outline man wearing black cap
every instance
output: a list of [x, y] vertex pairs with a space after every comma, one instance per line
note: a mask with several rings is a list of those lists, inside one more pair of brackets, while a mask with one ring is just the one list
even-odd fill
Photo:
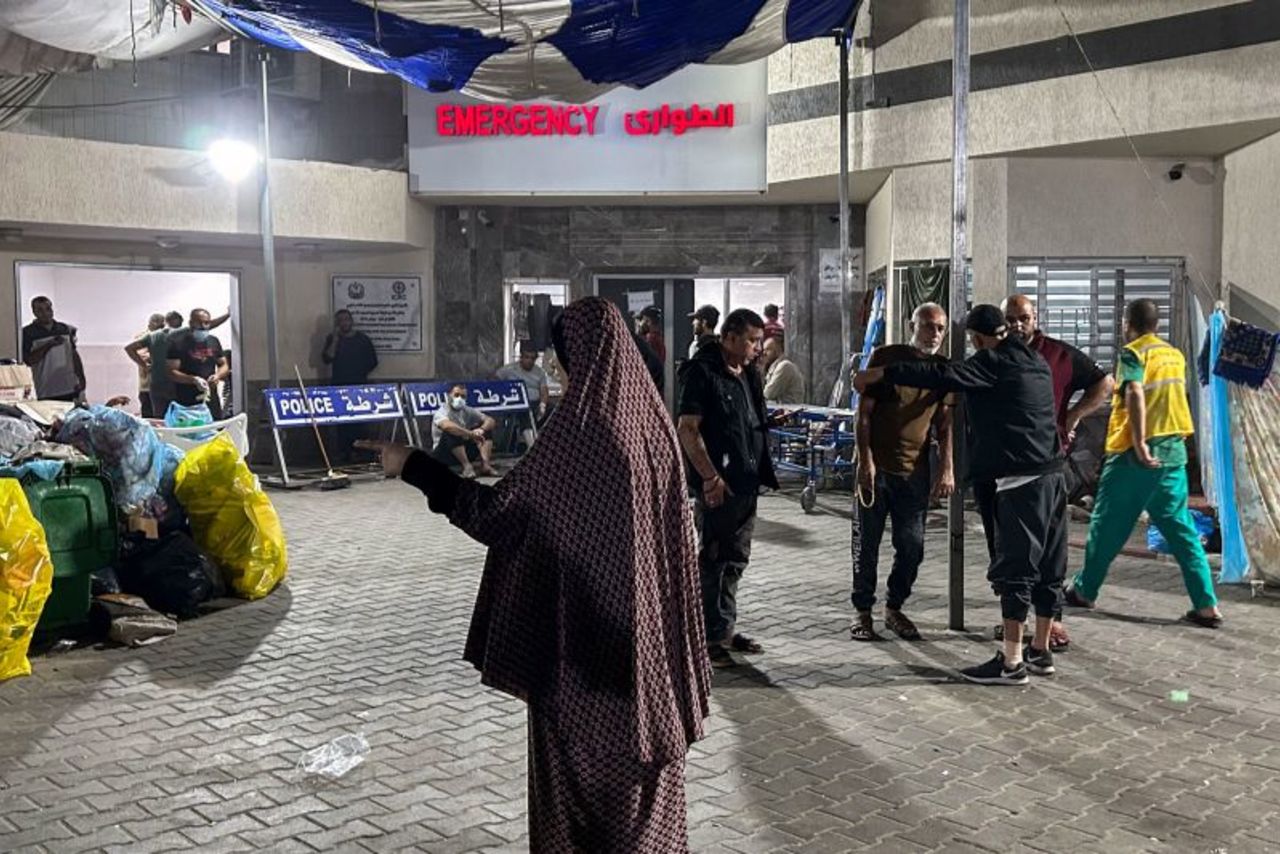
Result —
[[[1048, 638], [1053, 616], [1060, 607], [1067, 554], [1065, 519], [1066, 488], [1059, 451], [1052, 377], [1047, 363], [1018, 337], [1008, 335], [1003, 313], [994, 305], [978, 305], [968, 314], [965, 324], [977, 353], [960, 363], [906, 362], [858, 373], [853, 384], [859, 392], [881, 380], [897, 385], [966, 393], [969, 397], [970, 481], [995, 480], [997, 487], [995, 511], [996, 552], [987, 575], [1000, 599], [1004, 629], [1004, 649], [990, 661], [961, 671], [963, 677], [978, 684], [1007, 685], [1026, 684], [1029, 672], [1049, 676], [1055, 671]], [[1022, 649], [1022, 624], [1032, 606], [1036, 614], [1035, 633], [1027, 649]]]
[[690, 344], [687, 357], [692, 360], [700, 347], [717, 339], [715, 332], [720, 316], [719, 310], [711, 305], [704, 305], [688, 316], [692, 321], [693, 340]]
[[661, 363], [666, 364], [667, 354], [664, 336], [662, 331], [663, 317], [662, 310], [656, 306], [651, 305], [643, 309], [633, 317], [636, 322], [636, 331], [657, 356]]

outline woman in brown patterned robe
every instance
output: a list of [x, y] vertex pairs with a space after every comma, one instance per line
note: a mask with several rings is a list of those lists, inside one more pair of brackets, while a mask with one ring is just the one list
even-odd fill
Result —
[[387, 471], [426, 492], [430, 507], [489, 548], [465, 652], [485, 683], [528, 704], [530, 841], [533, 852], [687, 852], [684, 758], [707, 716], [710, 673], [705, 651], [694, 530], [685, 492], [681, 456], [672, 424], [618, 311], [607, 301], [590, 297], [568, 306], [554, 330], [556, 352], [570, 379], [563, 400], [525, 458], [496, 487], [462, 480], [421, 451], [379, 444]]

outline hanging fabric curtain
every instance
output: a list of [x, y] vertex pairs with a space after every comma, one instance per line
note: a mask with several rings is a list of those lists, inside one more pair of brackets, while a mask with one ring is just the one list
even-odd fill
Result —
[[33, 106], [37, 104], [48, 89], [56, 76], [51, 73], [26, 75], [19, 77], [0, 77], [0, 132], [22, 121]]
[[414, 86], [432, 91], [461, 91], [477, 97], [498, 100], [523, 100], [540, 97], [583, 102], [621, 84], [641, 89], [692, 63], [737, 64], [766, 57], [786, 44], [828, 35], [851, 20], [860, 0], [698, 0], [420, 0], [259, 0], [251, 4], [220, 0], [190, 0], [194, 6], [229, 29], [278, 48], [308, 50], [352, 68], [396, 74]]
[[1227, 540], [1225, 525], [1223, 529], [1224, 564], [1221, 581], [1244, 581], [1252, 568], [1252, 577], [1272, 584], [1280, 583], [1280, 387], [1269, 377], [1257, 391], [1234, 383], [1229, 388], [1232, 431], [1236, 437], [1235, 497], [1239, 512], [1238, 527], [1249, 558], [1243, 573], [1238, 565], [1231, 567], [1232, 573], [1228, 579]]
[[901, 296], [899, 308], [899, 318], [904, 339], [909, 333], [909, 324], [915, 311], [920, 305], [931, 302], [939, 305], [946, 309], [949, 304], [950, 263], [928, 266], [916, 266], [905, 268], [902, 280]]

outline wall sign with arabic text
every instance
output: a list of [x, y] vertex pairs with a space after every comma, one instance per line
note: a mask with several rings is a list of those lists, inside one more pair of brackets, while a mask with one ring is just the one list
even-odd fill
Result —
[[421, 352], [423, 348], [423, 304], [421, 278], [417, 276], [369, 276], [333, 275], [332, 280], [332, 306], [334, 311], [345, 309], [351, 312], [356, 330], [369, 336], [379, 353]]

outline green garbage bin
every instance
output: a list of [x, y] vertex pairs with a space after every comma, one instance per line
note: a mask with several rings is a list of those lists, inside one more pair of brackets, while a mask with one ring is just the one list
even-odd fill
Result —
[[55, 481], [42, 480], [29, 475], [23, 481], [23, 488], [34, 516], [44, 527], [54, 567], [52, 589], [35, 631], [42, 633], [71, 628], [87, 623], [91, 597], [92, 574], [102, 568], [114, 565], [118, 555], [119, 537], [117, 514], [110, 483], [101, 473], [96, 463], [67, 463]]

